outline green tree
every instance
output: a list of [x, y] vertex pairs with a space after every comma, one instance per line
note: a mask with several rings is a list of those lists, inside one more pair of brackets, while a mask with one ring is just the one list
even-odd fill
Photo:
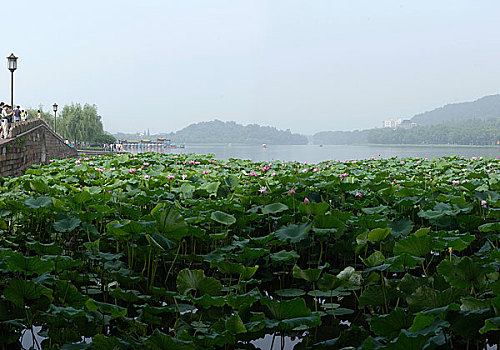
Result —
[[99, 142], [104, 133], [101, 117], [97, 114], [97, 105], [84, 104], [83, 106], [78, 103], [73, 103], [70, 105], [65, 105], [62, 110], [60, 116], [60, 120], [58, 117], [58, 132], [65, 138], [76, 141], [82, 142]]

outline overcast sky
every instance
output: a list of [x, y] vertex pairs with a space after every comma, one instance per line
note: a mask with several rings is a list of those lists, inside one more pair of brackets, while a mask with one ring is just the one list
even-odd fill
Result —
[[[107, 131], [137, 132], [149, 128], [152, 133], [176, 131], [192, 123], [217, 119], [245, 124], [256, 123], [307, 134], [325, 130], [348, 130], [380, 127], [383, 119], [410, 116], [448, 103], [468, 101], [500, 92], [500, 1], [469, 1], [453, 0], [427, 1], [241, 0], [111, 1], [106, 1], [13, 1], [3, 4], [0, 51], [7, 57], [11, 52], [20, 57], [15, 75], [15, 103], [26, 107], [43, 105], [47, 111], [55, 101], [61, 106], [73, 102], [96, 104]], [[0, 69], [0, 99], [10, 102], [10, 73], [4, 60], [4, 69]]]

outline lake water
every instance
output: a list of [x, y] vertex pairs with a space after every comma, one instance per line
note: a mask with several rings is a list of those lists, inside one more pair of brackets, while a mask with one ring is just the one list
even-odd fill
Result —
[[249, 159], [255, 161], [270, 161], [277, 160], [316, 163], [329, 160], [368, 159], [372, 157], [382, 158], [401, 157], [407, 157], [434, 158], [453, 155], [464, 156], [468, 158], [476, 156], [489, 157], [500, 157], [500, 147], [460, 146], [416, 146], [394, 145], [389, 146], [381, 145], [326, 145], [322, 146], [316, 145], [268, 145], [266, 149], [260, 146], [220, 144], [189, 144], [183, 149], [169, 149], [163, 153], [181, 153], [214, 154], [217, 159], [224, 160], [231, 158]]

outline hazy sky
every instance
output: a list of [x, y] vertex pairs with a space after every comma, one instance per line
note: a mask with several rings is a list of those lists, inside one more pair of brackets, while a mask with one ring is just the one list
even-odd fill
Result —
[[[18, 69], [15, 73], [15, 102], [29, 108], [42, 104], [47, 111], [55, 101], [61, 106], [73, 102], [96, 104], [107, 131], [135, 132], [149, 128], [152, 133], [175, 131], [195, 122], [217, 119], [274, 126], [308, 134], [324, 130], [351, 130], [380, 126], [383, 118], [406, 117], [453, 102], [468, 101], [500, 92], [500, 1], [463, 1], [459, 0], [421, 1], [248, 0], [116, 1], [48, 1], [13, 1], [3, 4], [1, 50], [6, 58], [11, 52], [19, 56]], [[4, 60], [4, 69], [0, 69], [0, 99], [10, 102], [10, 73]]]

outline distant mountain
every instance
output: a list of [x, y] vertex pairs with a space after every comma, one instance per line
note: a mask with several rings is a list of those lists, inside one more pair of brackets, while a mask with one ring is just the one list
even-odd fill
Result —
[[119, 133], [114, 135], [118, 138], [122, 138], [130, 140], [137, 140], [143, 138], [149, 138], [154, 139], [158, 137], [163, 137], [168, 138], [177, 143], [213, 143], [268, 144], [291, 145], [307, 144], [308, 140], [306, 136], [300, 134], [292, 133], [289, 129], [284, 131], [273, 127], [251, 124], [244, 126], [233, 121], [225, 122], [217, 120], [207, 122], [203, 122], [192, 124], [174, 133], [165, 133], [142, 137], [136, 134], [125, 134]]
[[500, 118], [500, 95], [496, 95], [486, 96], [472, 102], [468, 102], [449, 104], [439, 108], [430, 111], [415, 115], [411, 120], [419, 125], [431, 125], [455, 122], [461, 123], [473, 119], [487, 120], [488, 119]]

